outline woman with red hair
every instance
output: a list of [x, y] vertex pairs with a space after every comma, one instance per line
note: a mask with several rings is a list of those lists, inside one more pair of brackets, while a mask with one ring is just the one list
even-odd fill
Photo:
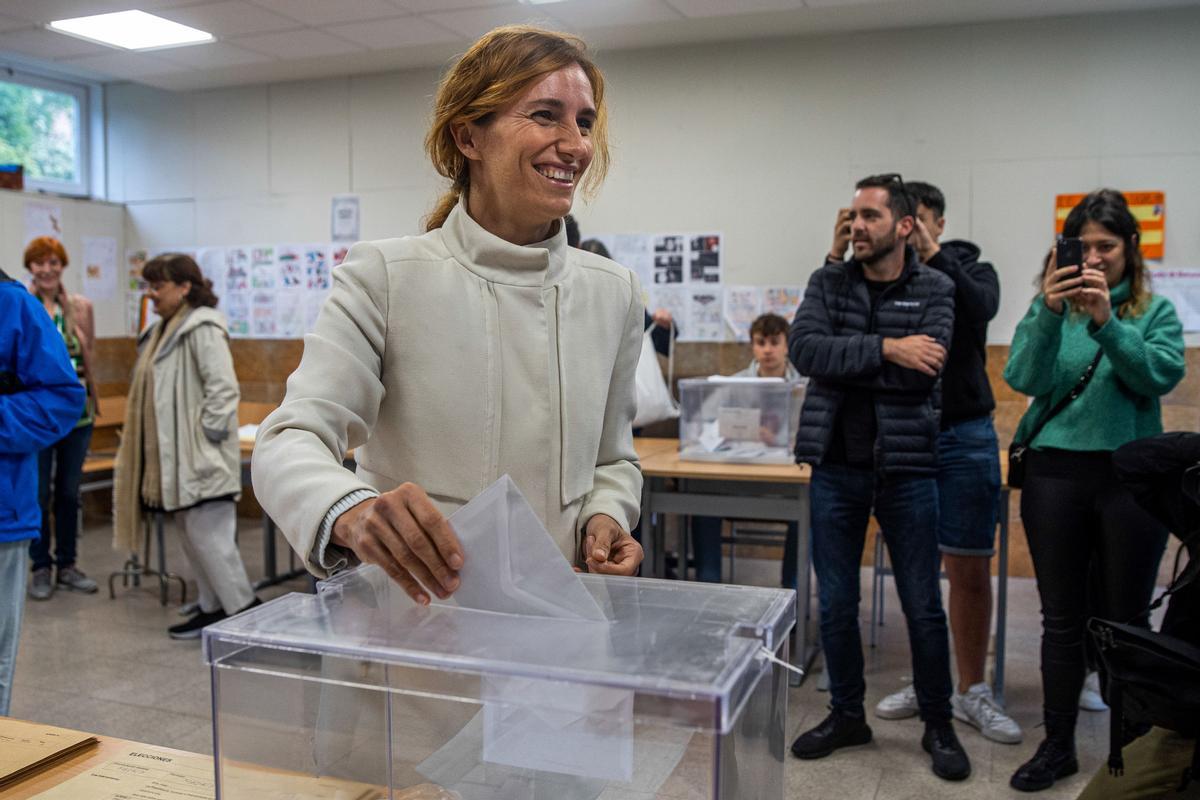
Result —
[[[33, 573], [27, 594], [33, 600], [48, 600], [57, 586], [89, 594], [97, 592], [97, 584], [76, 567], [76, 546], [78, 531], [79, 489], [84, 461], [90, 442], [96, 410], [96, 395], [91, 368], [95, 330], [92, 304], [86, 297], [67, 292], [61, 276], [69, 261], [65, 248], [57, 239], [43, 235], [31, 241], [24, 252], [24, 266], [32, 275], [31, 291], [39, 299], [65, 341], [77, 377], [86, 390], [87, 398], [75, 427], [61, 440], [39, 453], [39, 502], [42, 514], [41, 536], [30, 543]], [[54, 541], [53, 558], [50, 549], [52, 534]]]

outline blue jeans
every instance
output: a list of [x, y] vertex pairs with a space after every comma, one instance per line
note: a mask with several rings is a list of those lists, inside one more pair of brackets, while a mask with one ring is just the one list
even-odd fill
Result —
[[991, 417], [985, 416], [952, 424], [940, 433], [938, 441], [939, 456], [938, 489], [940, 508], [938, 527], [938, 541], [941, 552], [954, 555], [991, 557], [995, 552], [995, 537], [1000, 505], [1000, 479], [999, 444]]
[[[717, 517], [695, 516], [691, 518], [694, 558], [697, 580], [707, 582], [721, 582], [721, 529], [723, 520]], [[796, 522], [788, 522], [782, 568], [781, 585], [785, 588], [796, 589], [797, 581], [796, 548], [797, 544], [798, 526]]]
[[[93, 429], [91, 424], [74, 429], [58, 442], [40, 451], [38, 459], [39, 473], [39, 502], [42, 516], [41, 537], [30, 542], [29, 551], [34, 570], [50, 568], [54, 564], [60, 569], [74, 565], [76, 561], [81, 476]], [[51, 531], [51, 510], [53, 511], [55, 551], [53, 561], [50, 554]]]
[[938, 512], [937, 484], [934, 478], [889, 478], [878, 482], [873, 471], [829, 464], [814, 469], [811, 485], [811, 512], [814, 564], [819, 586], [821, 639], [830, 686], [832, 708], [853, 716], [863, 716], [865, 689], [863, 652], [859, 625], [860, 571], [867, 526], [872, 510], [880, 524], [894, 569], [895, 581], [909, 633], [914, 683], [922, 720], [945, 721], [951, 718], [950, 696], [952, 691], [947, 624], [940, 593], [938, 545], [936, 535]]
[[26, 577], [25, 540], [6, 542], [0, 541], [0, 717], [8, 715], [24, 602]]

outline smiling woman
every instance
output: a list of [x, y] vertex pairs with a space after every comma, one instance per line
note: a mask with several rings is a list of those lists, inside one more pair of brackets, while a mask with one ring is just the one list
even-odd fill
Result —
[[[252, 464], [255, 494], [315, 574], [323, 575], [360, 561], [377, 563], [420, 604], [456, 591], [465, 554], [445, 517], [505, 473], [519, 486], [569, 562], [596, 572], [634, 575], [643, 555], [629, 532], [638, 519], [641, 478], [630, 434], [643, 317], [641, 289], [632, 273], [601, 256], [568, 247], [562, 217], [570, 211], [578, 184], [594, 191], [607, 168], [603, 77], [577, 38], [523, 26], [496, 29], [478, 41], [443, 78], [425, 148], [450, 187], [426, 220], [425, 235], [357, 244], [335, 274], [335, 283], [281, 406], [261, 425]], [[356, 474], [340, 466], [348, 448], [355, 448]]]

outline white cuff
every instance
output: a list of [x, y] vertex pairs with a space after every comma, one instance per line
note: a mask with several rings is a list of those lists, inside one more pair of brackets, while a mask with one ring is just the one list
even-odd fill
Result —
[[[331, 507], [322, 520], [312, 552], [313, 561], [331, 574], [346, 568], [352, 559], [357, 560], [352, 552], [338, 545], [331, 545], [331, 539], [334, 523], [346, 511], [364, 501], [378, 496], [377, 492], [364, 489], [359, 489], [345, 496]], [[332, 556], [333, 560], [326, 560]]]

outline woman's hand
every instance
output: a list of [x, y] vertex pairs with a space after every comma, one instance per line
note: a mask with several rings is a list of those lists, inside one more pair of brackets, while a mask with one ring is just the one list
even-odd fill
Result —
[[613, 575], [634, 576], [644, 557], [643, 547], [610, 516], [603, 514], [596, 514], [589, 519], [585, 528], [584, 552], [587, 568], [589, 572]]
[[1051, 265], [1044, 274], [1042, 285], [1043, 300], [1047, 308], [1056, 314], [1062, 314], [1065, 301], [1080, 295], [1084, 280], [1080, 274], [1078, 265], [1070, 265], [1055, 269], [1051, 260]]
[[334, 543], [349, 548], [361, 561], [379, 565], [417, 604], [426, 605], [430, 602], [429, 591], [444, 600], [459, 587], [458, 570], [462, 567], [464, 558], [460, 542], [446, 518], [439, 512], [423, 489], [413, 483], [405, 483], [395, 489], [358, 504], [339, 516], [334, 524], [331, 538]]
[[1103, 327], [1111, 317], [1111, 297], [1105, 272], [1099, 269], [1085, 268], [1083, 272], [1083, 287], [1079, 293], [1081, 309], [1091, 316], [1094, 325], [1098, 328]]

